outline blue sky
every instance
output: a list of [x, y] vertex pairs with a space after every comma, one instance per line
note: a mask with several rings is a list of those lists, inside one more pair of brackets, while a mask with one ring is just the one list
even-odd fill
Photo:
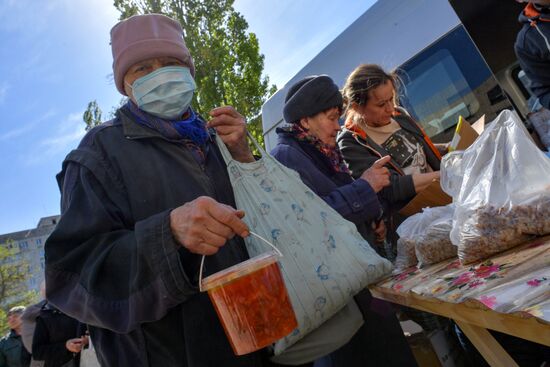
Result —
[[[35, 227], [40, 217], [58, 214], [60, 197], [55, 178], [67, 153], [77, 145], [84, 133], [83, 113], [89, 101], [96, 99], [105, 114], [121, 99], [112, 81], [111, 68], [112, 59], [109, 44], [109, 30], [118, 20], [118, 13], [112, 5], [112, 0], [1, 0], [0, 5], [0, 171], [0, 234], [18, 231]], [[265, 72], [277, 86], [281, 87], [325, 46], [372, 5], [375, 1], [343, 0], [326, 0], [321, 2], [310, 0], [236, 0], [235, 7], [249, 23], [249, 30], [258, 36], [261, 51], [265, 56]]]

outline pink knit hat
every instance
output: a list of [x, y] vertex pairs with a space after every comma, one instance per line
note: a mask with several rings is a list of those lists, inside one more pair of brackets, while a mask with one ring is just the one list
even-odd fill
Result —
[[174, 57], [184, 62], [190, 69], [192, 76], [195, 73], [193, 61], [188, 49], [183, 38], [183, 31], [179, 22], [160, 14], [135, 15], [118, 23], [111, 30], [111, 43], [113, 58], [113, 68], [115, 84], [119, 92], [125, 95], [123, 78], [130, 67], [136, 63], [154, 57]]

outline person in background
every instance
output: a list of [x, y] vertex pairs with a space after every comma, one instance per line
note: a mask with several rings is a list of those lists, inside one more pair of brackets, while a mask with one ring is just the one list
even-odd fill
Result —
[[45, 244], [47, 300], [62, 312], [88, 325], [91, 339], [101, 365], [123, 367], [195, 367], [204, 366], [249, 367], [263, 366], [264, 350], [240, 356], [234, 354], [208, 294], [199, 292], [198, 278], [201, 256], [206, 255], [204, 277], [249, 259], [243, 239], [250, 232], [241, 219], [246, 213], [235, 209], [235, 201], [226, 166], [214, 138], [217, 133], [235, 160], [243, 162], [255, 161], [246, 139], [245, 119], [230, 105], [211, 110], [209, 123], [195, 112], [191, 104], [196, 87], [194, 62], [185, 43], [181, 26], [177, 21], [159, 14], [135, 15], [120, 22], [111, 29], [114, 81], [118, 91], [129, 98], [127, 104], [119, 108], [114, 119], [92, 129], [65, 159], [58, 180], [61, 191], [61, 218]]
[[[550, 0], [530, 0], [519, 16], [519, 21], [523, 26], [516, 38], [514, 48], [521, 67], [529, 79], [531, 83], [529, 87], [536, 96], [541, 105], [546, 109], [550, 109]], [[524, 0], [515, 0], [520, 2], [528, 2]]]
[[36, 319], [36, 324], [32, 346], [32, 358], [38, 361], [44, 361], [44, 367], [79, 367], [79, 353], [88, 343], [87, 336], [85, 336], [86, 326], [74, 319], [64, 314], [48, 303], [45, 303], [42, 307]]
[[396, 229], [402, 220], [396, 213], [418, 193], [430, 185], [434, 180], [438, 180], [441, 156], [446, 150], [446, 146], [434, 144], [417, 122], [412, 119], [403, 109], [396, 107], [396, 78], [383, 70], [380, 66], [372, 64], [364, 64], [357, 67], [348, 77], [343, 88], [345, 126], [338, 134], [337, 139], [338, 145], [353, 177], [358, 178], [380, 158], [388, 155], [392, 158], [386, 165], [390, 172], [391, 185], [383, 189], [380, 193], [386, 204], [385, 211], [385, 223], [387, 223], [389, 241], [395, 246], [397, 240]]
[[[45, 299], [45, 282], [42, 282], [40, 286], [40, 293], [43, 299], [37, 303], [27, 307], [21, 317], [22, 324], [21, 327], [21, 339], [26, 350], [30, 353], [32, 353], [32, 346], [34, 333], [36, 325], [36, 319], [40, 313], [40, 311], [47, 301]], [[31, 357], [30, 367], [44, 367], [44, 361], [38, 361]]]
[[7, 313], [7, 322], [10, 332], [0, 340], [0, 367], [28, 367], [30, 363], [30, 354], [25, 349], [21, 340], [21, 316], [25, 310], [25, 306], [14, 306]]
[[[336, 144], [336, 135], [340, 129], [339, 118], [342, 112], [342, 95], [331, 78], [325, 75], [306, 77], [294, 84], [287, 93], [283, 113], [287, 127], [277, 129], [278, 143], [271, 153], [282, 164], [298, 172], [304, 183], [346, 219], [354, 223], [361, 234], [367, 239], [372, 231], [371, 224], [381, 218], [382, 208], [376, 194], [390, 184], [388, 169], [384, 167], [391, 157], [383, 157], [377, 161], [354, 181]], [[319, 353], [315, 366], [347, 367], [372, 365], [377, 366], [416, 366], [415, 360], [409, 348], [394, 312], [390, 304], [373, 299], [368, 291], [364, 289], [345, 309], [347, 313], [344, 317], [338, 314], [340, 320], [339, 324], [323, 325], [318, 329], [333, 328], [333, 332], [325, 332], [325, 338], [316, 342], [325, 346]], [[348, 326], [355, 316], [353, 311], [358, 305], [359, 310], [355, 312], [359, 315], [352, 327]], [[315, 346], [309, 335], [304, 338], [309, 347]]]

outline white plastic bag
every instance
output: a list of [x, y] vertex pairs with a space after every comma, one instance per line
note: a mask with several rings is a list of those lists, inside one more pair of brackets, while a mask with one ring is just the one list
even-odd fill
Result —
[[[455, 187], [456, 183], [445, 181], [451, 178], [463, 175], [458, 192], [453, 192], [453, 201], [456, 205], [451, 240], [458, 248], [458, 254], [462, 263], [473, 262], [512, 247], [526, 240], [529, 234], [543, 235], [550, 232], [550, 160], [535, 146], [515, 112], [505, 110], [489, 125], [478, 139], [464, 152], [460, 163], [447, 164], [445, 157], [443, 161], [441, 179], [443, 188]], [[453, 172], [443, 172], [449, 169]]]
[[[372, 283], [391, 272], [392, 264], [378, 255], [368, 242], [363, 239], [352, 222], [347, 221], [307, 187], [301, 180], [298, 173], [284, 166], [268, 154], [254, 141], [262, 156], [261, 160], [250, 163], [241, 163], [234, 160], [221, 140], [217, 136], [217, 142], [225, 161], [233, 188], [237, 207], [247, 212], [244, 220], [253, 231], [270, 240], [284, 255], [280, 262], [282, 272], [298, 323], [298, 328], [291, 334], [275, 344], [274, 353], [278, 355], [330, 318], [352, 300], [353, 296]], [[269, 250], [263, 242], [250, 236], [245, 240], [250, 257]]]
[[464, 151], [454, 151], [444, 155], [441, 162], [440, 169], [440, 184], [443, 191], [452, 197], [456, 197], [460, 191], [464, 174], [462, 163]]
[[80, 355], [80, 362], [79, 366], [82, 367], [100, 367], [100, 364], [97, 357], [95, 348], [93, 346], [91, 338], [89, 338], [89, 343], [87, 348], [81, 350]]
[[457, 247], [452, 244], [450, 238], [450, 234], [453, 223], [454, 207], [453, 203], [446, 206], [427, 208], [423, 209], [423, 214], [426, 218], [425, 221], [427, 222], [425, 230], [420, 237], [415, 246], [415, 251], [419, 267], [426, 265], [432, 264], [457, 256]]

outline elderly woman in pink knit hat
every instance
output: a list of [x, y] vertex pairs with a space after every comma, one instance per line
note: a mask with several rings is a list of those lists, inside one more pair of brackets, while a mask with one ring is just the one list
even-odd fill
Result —
[[245, 162], [254, 160], [246, 141], [245, 120], [233, 107], [222, 107], [211, 110], [208, 124], [193, 109], [191, 102], [195, 88], [193, 60], [185, 43], [181, 26], [174, 20], [158, 13], [131, 17], [115, 25], [111, 32], [114, 79], [118, 91], [129, 98], [128, 103], [117, 111], [115, 118], [91, 130], [66, 158], [58, 178], [61, 194], [61, 219], [46, 244], [47, 299], [65, 313], [89, 325], [91, 339], [102, 366], [163, 366], [263, 366], [264, 350], [238, 357], [233, 353], [208, 296], [198, 291], [198, 277], [201, 255], [206, 255], [205, 276], [245, 260], [249, 257], [242, 238], [248, 235], [248, 228], [241, 219], [245, 213], [235, 209], [234, 198], [224, 161], [213, 139], [218, 134], [236, 160]]

